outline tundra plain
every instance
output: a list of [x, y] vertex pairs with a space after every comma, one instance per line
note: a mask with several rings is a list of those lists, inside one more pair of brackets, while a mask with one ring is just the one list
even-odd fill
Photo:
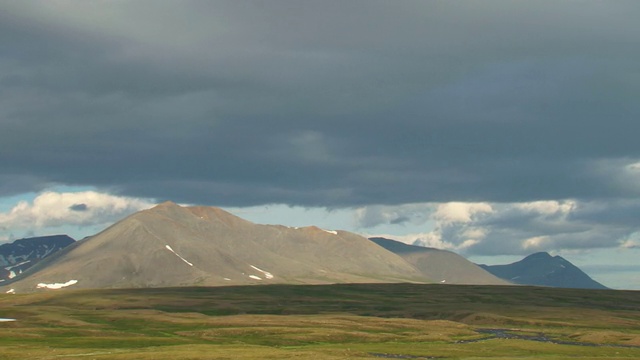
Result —
[[445, 285], [404, 284], [340, 284], [336, 285], [286, 285], [78, 290], [59, 290], [28, 294], [0, 294], [0, 317], [17, 320], [0, 323], [0, 359], [359, 359], [640, 359], [640, 292], [630, 291], [565, 289], [517, 286]]

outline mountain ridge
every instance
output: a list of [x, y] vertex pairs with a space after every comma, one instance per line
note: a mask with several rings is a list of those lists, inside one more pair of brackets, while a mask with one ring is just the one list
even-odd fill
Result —
[[[216, 207], [198, 206], [182, 206], [169, 201], [130, 215], [92, 236], [76, 242], [69, 237], [66, 244], [33, 262], [16, 274], [0, 283], [3, 288], [13, 292], [27, 292], [67, 287], [80, 288], [114, 288], [280, 284], [306, 284], [398, 282], [492, 285], [522, 284], [547, 286], [604, 288], [563, 258], [545, 253], [535, 253], [514, 264], [489, 266], [474, 264], [456, 253], [439, 249], [410, 245], [386, 238], [366, 238], [348, 231], [323, 229], [316, 226], [298, 227], [256, 224]], [[547, 276], [539, 278], [542, 270]]]
[[396, 253], [419, 270], [424, 275], [441, 283], [467, 285], [465, 284], [482, 285], [510, 285], [511, 283], [497, 277], [456, 253], [450, 251], [427, 247], [406, 244], [398, 241], [381, 237], [372, 237], [370, 240], [390, 251]]
[[29, 276], [11, 284], [12, 289], [17, 292], [36, 291], [40, 285], [70, 284], [73, 288], [100, 288], [245, 285], [272, 283], [314, 284], [348, 282], [428, 282], [420, 272], [397, 255], [382, 248], [365, 238], [345, 231], [324, 230], [314, 226], [295, 228], [278, 225], [258, 225], [216, 207], [184, 207], [168, 201], [155, 207], [131, 215], [78, 244]]
[[67, 235], [51, 235], [26, 238], [16, 240], [10, 243], [0, 244], [0, 284], [8, 283], [20, 277], [25, 272], [46, 258], [74, 243], [76, 241]]
[[529, 255], [519, 261], [510, 264], [500, 265], [478, 265], [481, 267], [500, 278], [508, 280], [518, 284], [568, 288], [599, 289], [608, 289], [607, 287], [594, 280], [581, 270], [570, 262], [559, 255], [553, 256], [546, 252], [538, 252]]

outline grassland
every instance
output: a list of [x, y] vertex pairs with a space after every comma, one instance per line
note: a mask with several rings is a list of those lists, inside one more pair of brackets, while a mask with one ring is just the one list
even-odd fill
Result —
[[55, 291], [34, 294], [0, 295], [0, 317], [14, 318], [18, 321], [0, 323], [0, 359], [362, 359], [535, 359], [640, 359], [640, 291], [576, 290], [527, 287], [390, 284], [362, 284], [357, 285], [302, 286], [277, 285], [236, 287]]

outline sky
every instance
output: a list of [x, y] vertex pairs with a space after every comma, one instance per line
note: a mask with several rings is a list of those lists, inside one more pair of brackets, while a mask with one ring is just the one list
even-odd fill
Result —
[[565, 257], [607, 286], [640, 290], [640, 140], [640, 3], [636, 1], [358, 1], [158, 1], [0, 1], [0, 243], [28, 236], [67, 233], [78, 239], [96, 233], [121, 218], [162, 201], [218, 206], [257, 223], [322, 226], [451, 250], [477, 262], [491, 264], [515, 261], [538, 250]]

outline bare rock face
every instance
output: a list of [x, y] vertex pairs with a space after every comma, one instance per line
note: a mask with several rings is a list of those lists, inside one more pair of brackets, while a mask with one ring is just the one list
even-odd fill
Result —
[[182, 207], [169, 201], [153, 208], [133, 214], [92, 237], [79, 241], [36, 271], [4, 288], [12, 288], [16, 293], [61, 288], [112, 288], [237, 285], [281, 283], [305, 284], [379, 282], [427, 282], [427, 278], [399, 256], [358, 235], [349, 232], [325, 230], [315, 227], [293, 228], [277, 225], [257, 225], [215, 207]]
[[22, 274], [45, 258], [54, 254], [75, 242], [75, 240], [66, 235], [55, 235], [51, 236], [36, 237], [20, 239], [13, 242], [0, 245], [0, 285], [16, 280], [22, 276]]

